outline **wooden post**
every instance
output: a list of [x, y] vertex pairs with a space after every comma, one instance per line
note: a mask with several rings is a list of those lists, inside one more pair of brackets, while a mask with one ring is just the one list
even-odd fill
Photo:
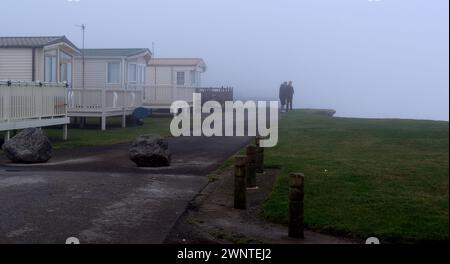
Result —
[[236, 156], [235, 159], [235, 169], [234, 173], [235, 175], [234, 198], [234, 208], [237, 209], [245, 210], [246, 208], [246, 171], [247, 157], [245, 156]]
[[255, 145], [258, 147], [260, 147], [260, 143], [261, 137], [260, 136], [256, 136], [255, 139]]
[[301, 173], [291, 173], [289, 181], [290, 186], [289, 199], [289, 237], [294, 238], [304, 238], [304, 175]]
[[68, 137], [68, 124], [64, 124], [63, 127], [63, 140], [66, 141], [67, 141]]
[[256, 136], [255, 142], [257, 147], [256, 152], [256, 172], [259, 173], [264, 173], [264, 147], [263, 149], [260, 145], [260, 140], [263, 138], [258, 136], [257, 138]]
[[80, 117], [80, 121], [79, 125], [80, 129], [84, 129], [84, 128], [86, 124], [86, 117]]
[[101, 120], [101, 130], [104, 131], [106, 130], [106, 117], [104, 113], [102, 113]]
[[4, 142], [8, 142], [10, 140], [11, 136], [11, 132], [9, 130], [5, 132], [4, 141]]
[[105, 114], [106, 102], [106, 88], [103, 88], [101, 91], [101, 95], [102, 101], [101, 105], [102, 105], [101, 125], [101, 130], [104, 131], [106, 130], [106, 118]]
[[253, 145], [249, 145], [251, 146], [248, 146], [246, 151], [247, 157], [247, 165], [246, 180], [247, 188], [255, 188], [256, 186], [256, 147]]
[[122, 128], [126, 128], [126, 111], [124, 107], [122, 117]]
[[259, 173], [264, 173], [264, 148], [260, 147], [257, 148], [256, 159], [256, 172]]

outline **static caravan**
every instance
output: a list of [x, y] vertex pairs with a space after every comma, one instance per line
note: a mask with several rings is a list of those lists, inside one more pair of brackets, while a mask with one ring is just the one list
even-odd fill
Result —
[[146, 84], [144, 92], [144, 105], [149, 108], [158, 108], [165, 109], [170, 108], [173, 101], [180, 100], [184, 100], [188, 102], [192, 102], [192, 95], [197, 88], [201, 87], [202, 74], [206, 71], [207, 67], [203, 59], [197, 58], [153, 58], [151, 61], [146, 73]]
[[31, 127], [51, 126], [70, 123], [66, 113], [66, 103], [67, 87], [70, 87], [73, 79], [73, 67], [74, 59], [80, 52], [76, 46], [64, 36], [53, 36], [49, 37], [0, 37], [0, 131], [6, 131]]
[[69, 91], [69, 116], [74, 117], [101, 117], [102, 130], [106, 130], [106, 118], [113, 116], [122, 116], [122, 124], [125, 128], [125, 117], [130, 114], [138, 107], [142, 106], [143, 92], [146, 75], [146, 67], [149, 66], [152, 54], [148, 49], [85, 49], [75, 59], [73, 88]]
[[80, 50], [64, 36], [59, 36], [55, 37], [0, 37], [0, 80], [29, 81], [38, 81], [51, 83], [66, 82], [71, 83], [73, 76], [72, 66], [74, 57], [80, 53]]

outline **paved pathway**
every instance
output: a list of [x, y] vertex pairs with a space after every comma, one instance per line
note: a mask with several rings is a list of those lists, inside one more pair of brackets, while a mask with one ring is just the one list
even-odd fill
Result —
[[65, 243], [66, 238], [73, 236], [78, 237], [82, 243], [161, 243], [191, 200], [208, 182], [208, 173], [216, 169], [227, 159], [250, 141], [248, 137], [214, 138], [188, 137], [169, 139], [171, 150], [173, 154], [173, 167], [161, 169], [137, 169], [128, 157], [128, 145], [120, 145], [57, 151], [50, 163], [39, 165], [24, 165], [20, 166], [11, 164], [4, 157], [0, 157], [0, 243]]

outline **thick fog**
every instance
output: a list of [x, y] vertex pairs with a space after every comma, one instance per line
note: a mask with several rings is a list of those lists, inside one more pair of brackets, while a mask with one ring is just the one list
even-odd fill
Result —
[[156, 57], [202, 57], [208, 65], [208, 70], [203, 79], [204, 86], [234, 86], [239, 98], [269, 99], [278, 97], [278, 89], [281, 81], [292, 80], [296, 88], [295, 107], [334, 108], [340, 116], [412, 118], [448, 120], [449, 98], [449, 55], [448, 0], [232, 0], [71, 0], [0, 0], [0, 36], [65, 35], [81, 48], [81, 30], [74, 25], [83, 23], [87, 24], [86, 48], [116, 48], [151, 47], [154, 41]]

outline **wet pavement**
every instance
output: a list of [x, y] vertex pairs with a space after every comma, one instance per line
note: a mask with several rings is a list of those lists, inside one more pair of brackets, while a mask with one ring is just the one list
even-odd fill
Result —
[[68, 237], [78, 237], [81, 243], [162, 243], [169, 232], [195, 195], [205, 187], [208, 182], [208, 174], [218, 168], [227, 159], [251, 141], [248, 137], [185, 137], [169, 139], [170, 149], [173, 155], [173, 166], [166, 168], [150, 169], [138, 168], [129, 160], [128, 153], [129, 144], [55, 151], [54, 157], [49, 163], [37, 165], [13, 165], [4, 156], [0, 156], [0, 243], [64, 243]]

